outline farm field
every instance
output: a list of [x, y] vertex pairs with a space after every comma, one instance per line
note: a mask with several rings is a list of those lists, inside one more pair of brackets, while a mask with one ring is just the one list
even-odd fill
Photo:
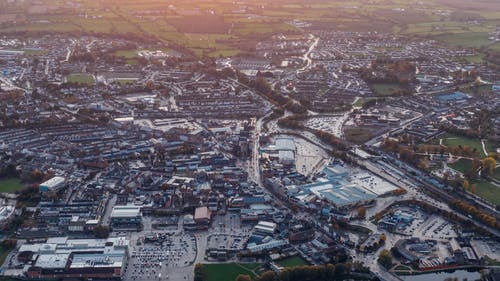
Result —
[[466, 47], [471, 47], [478, 48], [482, 46], [487, 46], [493, 43], [492, 41], [488, 40], [488, 33], [484, 32], [469, 32], [465, 33], [448, 34], [435, 36], [434, 39], [441, 41], [448, 44], [457, 46]]
[[[319, 0], [287, 2], [277, 1], [264, 6], [260, 3], [247, 2], [247, 10], [239, 10], [239, 3], [226, 0], [217, 1], [217, 3], [200, 0], [178, 1], [173, 5], [152, 0], [138, 1], [123, 0], [119, 7], [100, 1], [85, 1], [75, 8], [45, 0], [41, 0], [38, 5], [62, 10], [63, 13], [55, 15], [48, 8], [46, 13], [24, 14], [27, 4], [21, 2], [14, 5], [11, 12], [20, 13], [18, 17], [27, 19], [15, 24], [10, 24], [0, 28], [0, 34], [7, 34], [15, 32], [27, 32], [33, 34], [48, 32], [56, 33], [114, 35], [126, 37], [132, 35], [141, 38], [155, 38], [166, 44], [175, 44], [186, 48], [199, 56], [231, 56], [246, 51], [246, 46], [254, 45], [256, 41], [278, 33], [293, 34], [303, 31], [292, 23], [296, 20], [309, 22], [313, 28], [328, 30], [393, 32], [398, 34], [423, 36], [436, 39], [448, 44], [470, 47], [484, 46], [491, 50], [500, 50], [500, 44], [488, 40], [488, 33], [494, 30], [499, 23], [500, 13], [495, 11], [490, 4], [481, 3], [470, 7], [470, 3], [450, 5], [445, 1], [427, 0], [419, 2], [418, 9], [410, 2], [401, 0], [385, 1], [327, 1]], [[194, 38], [190, 34], [209, 34], [210, 38]], [[450, 16], [438, 15], [438, 10], [450, 11]], [[459, 12], [455, 14], [457, 10], [471, 10], [464, 15]], [[478, 20], [479, 21], [464, 20], [464, 17]], [[479, 56], [470, 60], [482, 60]], [[158, 15], [149, 12], [158, 11]]]

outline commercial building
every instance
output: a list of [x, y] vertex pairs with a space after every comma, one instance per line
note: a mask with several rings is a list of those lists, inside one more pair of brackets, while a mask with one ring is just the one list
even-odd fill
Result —
[[110, 218], [111, 222], [111, 226], [114, 228], [137, 229], [142, 229], [142, 215], [141, 208], [137, 206], [115, 206], [112, 211]]
[[63, 186], [64, 187], [65, 182], [65, 178], [57, 176], [54, 177], [40, 184], [39, 189], [40, 191], [45, 192], [51, 192], [60, 190]]
[[264, 221], [259, 221], [257, 225], [254, 227], [254, 231], [259, 234], [266, 235], [273, 235], [276, 230], [277, 226], [276, 223]]
[[15, 207], [11, 205], [7, 205], [4, 203], [2, 199], [0, 199], [0, 230], [5, 229], [10, 223], [14, 217], [15, 213]]
[[129, 241], [124, 237], [117, 237], [105, 239], [70, 239], [67, 237], [56, 237], [47, 239], [46, 243], [28, 244], [24, 244], [19, 248], [19, 256], [30, 257], [27, 263], [32, 265], [26, 268], [26, 275], [31, 278], [121, 278], [127, 263]]
[[194, 220], [196, 224], [198, 229], [208, 229], [208, 227], [211, 221], [211, 211], [207, 208], [209, 207], [203, 206], [205, 207], [199, 207], [195, 209], [195, 211]]

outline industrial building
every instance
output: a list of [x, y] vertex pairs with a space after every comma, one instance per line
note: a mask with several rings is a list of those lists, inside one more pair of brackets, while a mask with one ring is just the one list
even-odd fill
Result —
[[378, 196], [389, 193], [397, 189], [396, 186], [384, 181], [373, 175], [353, 170], [349, 170], [340, 164], [336, 164], [325, 167], [323, 171], [324, 176], [314, 183], [304, 185], [289, 189], [290, 194], [298, 204], [305, 204], [314, 198], [325, 200], [337, 208], [350, 208], [354, 206], [361, 205], [369, 203]]

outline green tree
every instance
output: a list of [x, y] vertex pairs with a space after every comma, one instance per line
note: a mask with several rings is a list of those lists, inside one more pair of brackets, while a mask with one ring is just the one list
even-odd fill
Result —
[[194, 272], [194, 281], [204, 281], [205, 279], [204, 273], [204, 269], [203, 264], [198, 263], [198, 264], [195, 265]]
[[99, 225], [94, 228], [94, 235], [98, 238], [107, 238], [109, 236], [110, 232], [110, 228], [108, 226], [100, 225]]
[[378, 258], [378, 262], [384, 267], [387, 269], [389, 269], [392, 265], [392, 257], [391, 253], [387, 250], [386, 251], [385, 249], [381, 251]]

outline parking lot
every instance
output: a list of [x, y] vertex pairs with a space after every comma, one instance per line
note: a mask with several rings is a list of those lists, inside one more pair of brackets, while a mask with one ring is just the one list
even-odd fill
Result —
[[[130, 258], [125, 275], [125, 280], [152, 280], [169, 279], [173, 272], [178, 268], [190, 268], [196, 258], [197, 252], [196, 238], [193, 235], [184, 233], [167, 234], [167, 233], [158, 232], [146, 235], [148, 236], [138, 238], [139, 243], [135, 242], [135, 246], [131, 246], [130, 253]], [[155, 236], [156, 240], [150, 238]]]
[[347, 113], [342, 115], [332, 116], [327, 116], [311, 117], [305, 122], [305, 126], [309, 128], [322, 130], [333, 134], [338, 137], [342, 137], [343, 133], [342, 132], [342, 128], [344, 124], [348, 117]]
[[438, 239], [436, 240], [443, 239], [447, 240], [457, 236], [454, 225], [450, 222], [440, 217], [436, 216], [431, 216], [416, 230], [415, 234], [425, 238]]
[[[131, 242], [129, 251], [130, 257], [123, 280], [193, 280], [194, 264], [207, 261], [206, 250], [214, 247], [215, 249], [236, 250], [242, 247], [253, 228], [253, 224], [241, 224], [239, 217], [236, 213], [229, 213], [222, 215], [213, 215], [211, 226], [208, 230], [184, 231], [182, 217], [178, 221], [178, 226], [174, 225], [173, 221], [166, 226], [154, 227], [160, 220], [157, 218], [143, 217], [144, 230], [140, 232], [115, 232], [110, 235], [127, 235]], [[166, 221], [162, 218], [161, 222]]]

